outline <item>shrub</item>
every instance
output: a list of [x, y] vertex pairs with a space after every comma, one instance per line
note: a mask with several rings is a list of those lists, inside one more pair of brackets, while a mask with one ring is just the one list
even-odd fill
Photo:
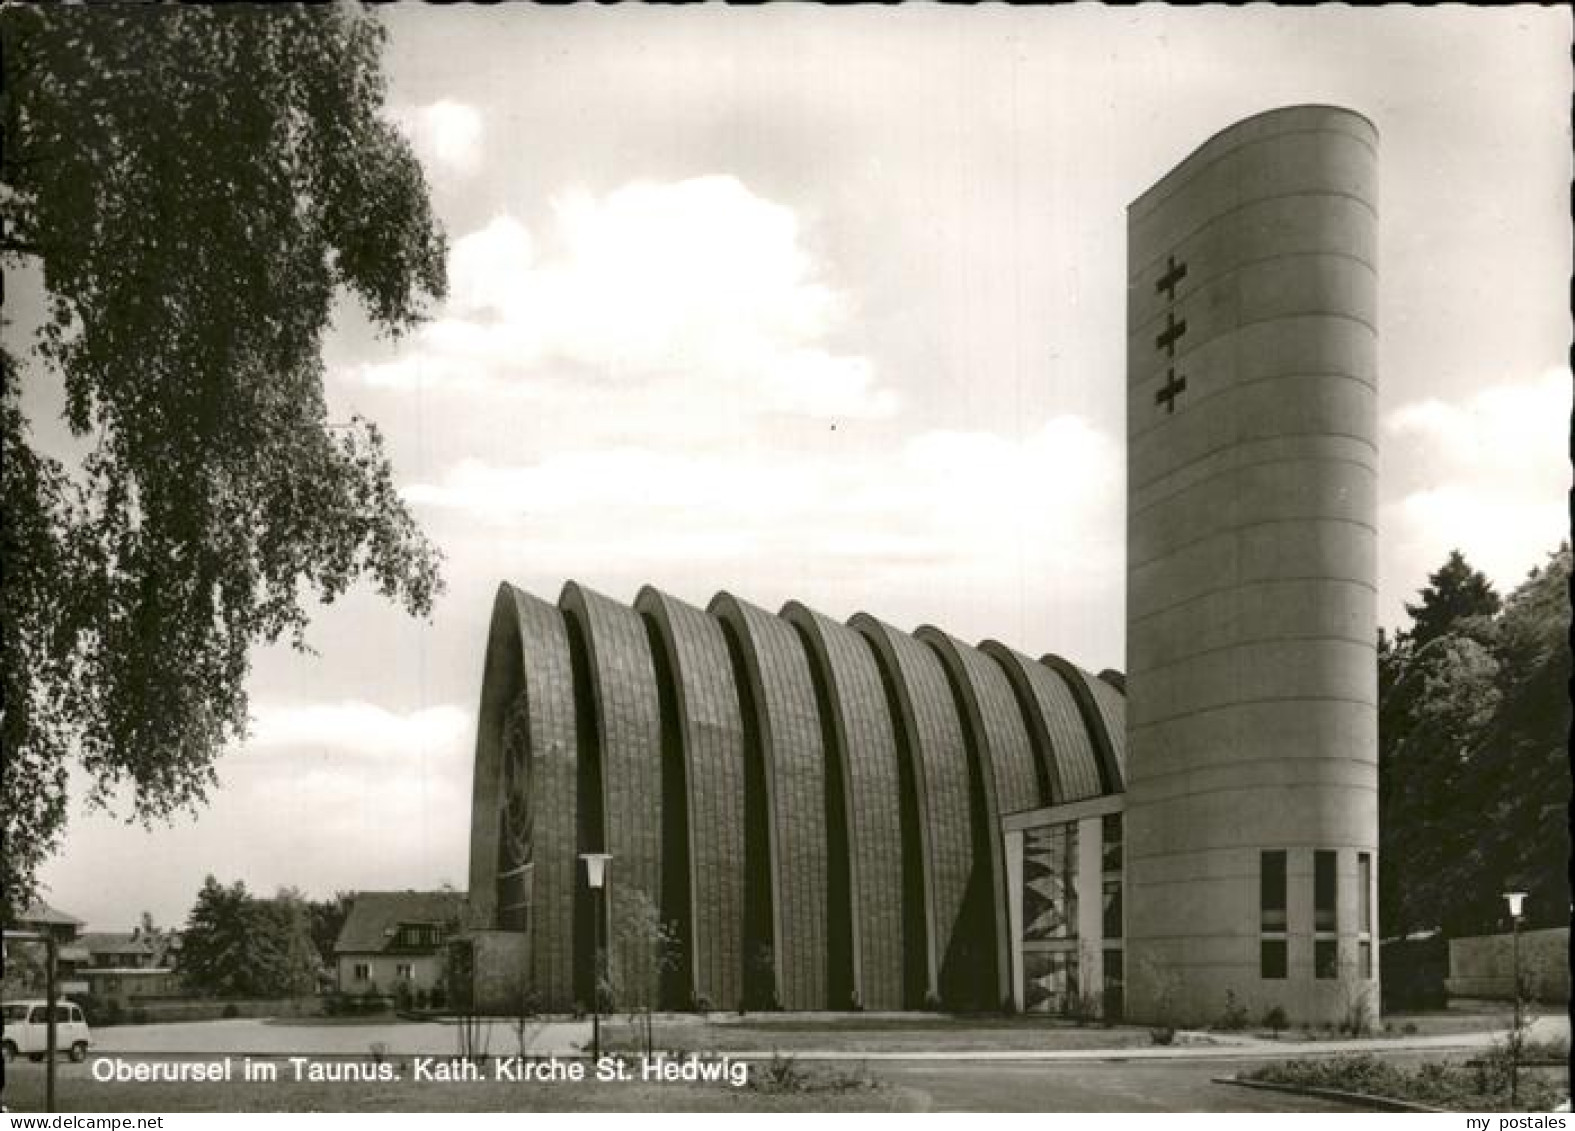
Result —
[[709, 1013], [714, 1009], [713, 1004], [709, 998], [703, 994], [696, 994], [693, 999], [691, 1004], [691, 1008], [693, 1012], [701, 1014]]
[[415, 991], [414, 998], [414, 1004], [416, 1009], [423, 1010], [427, 1008], [429, 1000], [429, 995], [426, 987], [420, 987]]
[[931, 1012], [943, 1012], [943, 1004], [939, 996], [933, 991], [927, 991], [923, 1000], [923, 1010]]
[[1289, 1027], [1289, 1020], [1282, 1006], [1275, 1005], [1265, 1012], [1262, 1023], [1264, 1027], [1270, 1030], [1277, 1039], [1282, 1031]]
[[798, 1067], [796, 1058], [783, 1055], [774, 1049], [771, 1060], [751, 1074], [751, 1084], [758, 1091], [772, 1093], [797, 1093], [805, 1090], [809, 1082], [806, 1074]]
[[1216, 1023], [1216, 1028], [1223, 1031], [1237, 1031], [1244, 1030], [1249, 1025], [1249, 1016], [1247, 1008], [1235, 998], [1233, 991], [1227, 990], [1225, 1007], [1223, 1012]]
[[241, 1016], [241, 1012], [239, 1006], [234, 1002], [227, 1002], [220, 1013], [223, 1019], [234, 1019]]
[[1166, 1024], [1150, 1028], [1149, 1033], [1151, 1042], [1156, 1045], [1168, 1046], [1174, 1043], [1177, 1031], [1174, 1026]]

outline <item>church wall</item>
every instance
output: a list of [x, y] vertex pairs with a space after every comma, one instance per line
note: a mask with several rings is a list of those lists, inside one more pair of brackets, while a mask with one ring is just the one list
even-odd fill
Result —
[[[1376, 579], [1376, 135], [1365, 119], [1334, 107], [1297, 107], [1248, 118], [1210, 140], [1129, 208], [1128, 473], [1128, 834], [1130, 1001], [1136, 1017], [1167, 1008], [1200, 1020], [1220, 1015], [1228, 992], [1255, 1014], [1279, 1004], [1297, 1021], [1334, 1020], [1364, 992], [1377, 1004], [1376, 939], [1359, 924], [1358, 853], [1376, 877], [1375, 583]], [[1337, 902], [1333, 924], [1314, 922], [1316, 852], [1329, 852]], [[1265, 852], [1284, 852], [1284, 923], [1264, 914]], [[1371, 977], [1360, 970], [1364, 940], [1373, 954]], [[1268, 954], [1283, 945], [1284, 977]]]
[[[528, 784], [524, 799], [530, 820], [529, 929], [532, 935], [530, 979], [548, 1008], [567, 1008], [573, 1003], [573, 914], [577, 865], [576, 818], [578, 765], [574, 694], [567, 637], [562, 616], [556, 607], [505, 584], [500, 586], [494, 606], [478, 720], [476, 771], [474, 782], [468, 912], [473, 927], [496, 927], [504, 910], [498, 906], [506, 754], [531, 760], [521, 779]], [[523, 699], [526, 734], [506, 750], [504, 741], [505, 717]], [[508, 890], [522, 890], [516, 882]]]
[[981, 924], [968, 916], [970, 887], [990, 889], [989, 860], [976, 861], [967, 746], [958, 707], [937, 656], [917, 640], [862, 612], [849, 623], [871, 642], [883, 671], [899, 732], [899, 747], [907, 758], [914, 783], [924, 883], [927, 970], [925, 996], [951, 1006], [994, 1004], [981, 1000], [980, 959], [995, 953], [989, 920]]
[[612, 853], [605, 896], [606, 941], [611, 967], [624, 1000], [653, 1000], [657, 992], [655, 963], [649, 947], [615, 928], [619, 921], [618, 901], [637, 891], [658, 907], [662, 894], [662, 752], [660, 707], [653, 659], [645, 625], [633, 610], [574, 582], [565, 585], [559, 604], [585, 640], [587, 685], [578, 692], [589, 703], [592, 734], [581, 736], [581, 749], [599, 760], [602, 844], [583, 848]]
[[730, 627], [739, 643], [740, 683], [753, 708], [747, 714], [755, 727], [749, 756], [759, 758], [767, 805], [772, 904], [772, 957], [776, 978], [776, 995], [783, 1009], [828, 1009], [828, 875], [825, 762], [821, 722], [807, 653], [800, 635], [782, 619], [727, 594], [718, 594], [707, 611]]
[[938, 629], [926, 625], [915, 634], [942, 660], [965, 726], [978, 779], [974, 792], [982, 803], [975, 806], [975, 862], [989, 867], [988, 887], [993, 914], [992, 933], [996, 1004], [1011, 1001], [1011, 937], [1007, 914], [1008, 896], [1001, 817], [1007, 813], [1036, 808], [1048, 802], [1047, 791], [1041, 791], [1040, 772], [1022, 712], [1003, 671], [987, 655], [958, 641]]
[[[711, 1003], [712, 1008], [732, 1008], [743, 998], [745, 879], [740, 863], [745, 856], [745, 733], [734, 672], [720, 625], [702, 611], [647, 586], [636, 600], [636, 609], [649, 620], [672, 691], [681, 768], [685, 817], [682, 837], [668, 837], [665, 868], [685, 875], [682, 929], [691, 1000]], [[668, 813], [668, 822], [677, 822], [678, 814]]]
[[904, 831], [900, 769], [894, 727], [871, 646], [861, 634], [793, 601], [782, 610], [781, 616], [801, 631], [818, 679], [819, 706], [830, 737], [827, 746], [841, 780], [847, 851], [848, 980], [850, 993], [865, 1010], [897, 1010], [905, 1006], [904, 859], [916, 856], [917, 842], [912, 830]]

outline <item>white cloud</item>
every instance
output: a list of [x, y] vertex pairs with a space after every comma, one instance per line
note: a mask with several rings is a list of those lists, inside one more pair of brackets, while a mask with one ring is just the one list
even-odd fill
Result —
[[669, 410], [708, 401], [721, 403], [738, 420], [773, 414], [840, 419], [877, 419], [891, 416], [899, 405], [894, 391], [880, 387], [868, 357], [838, 351], [831, 340], [847, 314], [847, 298], [832, 289], [801, 242], [798, 220], [791, 208], [758, 197], [732, 176], [708, 176], [672, 183], [633, 182], [599, 197], [571, 191], [553, 201], [551, 227], [538, 240], [516, 217], [503, 215], [455, 242], [450, 259], [450, 299], [441, 317], [424, 328], [397, 358], [353, 371], [367, 385], [398, 390], [510, 393], [517, 396], [588, 401], [636, 397], [640, 388], [682, 380], [683, 397], [666, 401]]
[[400, 713], [362, 701], [343, 701], [335, 703], [312, 703], [292, 705], [264, 704], [255, 709], [246, 748], [254, 750], [272, 750], [301, 753], [322, 751], [395, 760], [454, 752], [470, 737], [471, 717], [467, 711], [449, 704]]
[[1384, 419], [1384, 431], [1393, 451], [1386, 452], [1385, 463], [1412, 468], [1411, 488], [1381, 508], [1387, 552], [1382, 571], [1395, 583], [1384, 589], [1409, 597], [1456, 547], [1503, 590], [1512, 587], [1568, 534], [1567, 492], [1570, 484], [1568, 441], [1572, 383], [1570, 371], [1556, 368], [1535, 379], [1486, 387], [1459, 403], [1430, 399], [1401, 406]]
[[393, 119], [408, 135], [418, 155], [431, 167], [443, 172], [466, 176], [473, 174], [480, 168], [482, 155], [483, 125], [480, 113], [470, 105], [445, 99], [418, 107], [397, 107], [392, 112]]
[[987, 582], [1040, 569], [1049, 584], [1078, 585], [1090, 575], [1119, 572], [1120, 455], [1116, 444], [1079, 417], [1057, 417], [1020, 438], [950, 429], [925, 432], [882, 448], [814, 453], [755, 444], [722, 454], [637, 448], [584, 449], [549, 456], [535, 463], [498, 468], [470, 458], [452, 466], [440, 481], [407, 487], [405, 497], [437, 518], [453, 512], [455, 539], [484, 539], [489, 559], [529, 561], [535, 572], [568, 578], [621, 561], [640, 571], [665, 563], [689, 563], [718, 577], [747, 576], [765, 592], [796, 596], [805, 571], [856, 566], [867, 577], [896, 573]]

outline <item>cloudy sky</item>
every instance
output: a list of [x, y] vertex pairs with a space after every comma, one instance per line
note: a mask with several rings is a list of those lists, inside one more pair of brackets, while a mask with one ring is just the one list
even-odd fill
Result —
[[67, 851], [44, 871], [51, 901], [106, 929], [127, 927], [144, 907], [165, 924], [181, 923], [204, 874], [310, 891], [464, 884], [473, 720], [492, 590], [505, 577], [549, 599], [570, 576], [627, 601], [646, 580], [700, 605], [721, 588], [774, 609], [793, 596], [840, 618], [864, 608], [907, 629], [933, 622], [970, 641], [994, 636], [1034, 654], [1054, 649], [1089, 667], [1123, 666], [1124, 205], [1211, 134], [1242, 116], [1298, 101], [1347, 104], [1381, 130], [1381, 622], [1400, 623], [1403, 603], [1454, 545], [1507, 591], [1564, 536], [1569, 398], [1569, 16], [1551, 9], [996, 9], [446, 8], [407, 5], [387, 10], [391, 110], [422, 156], [452, 246], [450, 299], [423, 330], [396, 345], [375, 341], [356, 311], [345, 309], [328, 346], [334, 413], [364, 412], [384, 425], [405, 496], [447, 555], [448, 594], [426, 624], [358, 592], [316, 618], [313, 658], [272, 650], [255, 657], [253, 736], [222, 762], [223, 788], [203, 813], [148, 832], [104, 815], [76, 815]]

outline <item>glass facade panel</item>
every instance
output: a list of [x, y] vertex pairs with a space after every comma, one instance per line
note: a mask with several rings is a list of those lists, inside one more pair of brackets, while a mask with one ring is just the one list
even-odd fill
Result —
[[1106, 1021], [1116, 1021], [1122, 1019], [1124, 1012], [1124, 952], [1119, 949], [1108, 949], [1103, 952], [1104, 1001], [1104, 1017]]
[[1105, 815], [1102, 819], [1102, 871], [1107, 872], [1121, 872], [1123, 865], [1123, 821], [1121, 813]]
[[1028, 941], [1077, 939], [1077, 865], [1078, 839], [1076, 822], [1025, 830], [1023, 864], [1023, 940]]
[[1026, 1012], [1061, 1014], [1070, 1012], [1075, 1004], [1078, 988], [1078, 955], [1071, 951], [1029, 951], [1024, 953], [1024, 1007]]
[[1120, 880], [1104, 880], [1103, 885], [1103, 914], [1102, 918], [1103, 938], [1108, 939], [1120, 939], [1123, 935], [1123, 927], [1122, 884]]

